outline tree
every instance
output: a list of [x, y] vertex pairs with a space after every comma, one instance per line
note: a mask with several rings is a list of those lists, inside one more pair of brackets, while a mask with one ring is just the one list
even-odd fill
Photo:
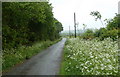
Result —
[[116, 15], [113, 19], [107, 20], [106, 19], [107, 25], [107, 29], [110, 30], [116, 29], [120, 28], [120, 14], [116, 14]]
[[94, 11], [89, 14], [95, 17], [95, 21], [97, 21], [99, 19], [101, 22], [103, 26], [104, 26], [104, 25], [101, 19], [102, 16], [101, 16], [100, 12], [96, 11]]
[[3, 49], [8, 49], [15, 48], [22, 45], [31, 45], [35, 42], [37, 41], [48, 40], [54, 40], [59, 38], [59, 33], [63, 30], [62, 25], [58, 20], [54, 18], [52, 10], [53, 7], [47, 2], [25, 2], [23, 3], [19, 2], [15, 2], [9, 3], [11, 2], [6, 2], [2, 4], [2, 13], [3, 11], [2, 19], [3, 23], [2, 25], [3, 41], [2, 39], [3, 45]]

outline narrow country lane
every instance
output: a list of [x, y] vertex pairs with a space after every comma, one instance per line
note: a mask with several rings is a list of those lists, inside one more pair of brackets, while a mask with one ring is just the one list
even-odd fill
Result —
[[61, 41], [51, 46], [45, 50], [33, 57], [29, 60], [19, 66], [14, 68], [8, 73], [5, 75], [57, 75], [59, 71], [61, 60], [63, 48], [66, 40], [66, 38], [63, 38]]

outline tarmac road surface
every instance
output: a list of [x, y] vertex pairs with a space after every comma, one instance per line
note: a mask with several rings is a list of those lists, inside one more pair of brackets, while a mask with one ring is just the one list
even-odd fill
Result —
[[63, 48], [66, 40], [66, 38], [63, 38], [62, 40], [55, 44], [51, 46], [39, 53], [35, 56], [30, 59], [22, 64], [18, 65], [20, 66], [15, 67], [9, 72], [4, 75], [58, 75], [61, 61]]

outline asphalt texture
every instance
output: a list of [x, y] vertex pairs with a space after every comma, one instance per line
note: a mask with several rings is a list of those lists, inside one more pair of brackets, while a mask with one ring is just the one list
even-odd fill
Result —
[[39, 53], [35, 56], [28, 60], [22, 64], [21, 64], [18, 66], [12, 69], [7, 73], [4, 75], [58, 75], [60, 67], [60, 65], [62, 57], [62, 53], [63, 49], [66, 39], [67, 38], [63, 38], [62, 40], [55, 44], [51, 46]]

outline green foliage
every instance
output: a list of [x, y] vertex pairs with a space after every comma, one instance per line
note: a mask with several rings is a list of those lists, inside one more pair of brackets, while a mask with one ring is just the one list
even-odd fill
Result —
[[63, 30], [62, 25], [58, 20], [53, 17], [52, 6], [47, 2], [35, 2], [37, 3], [31, 2], [32, 3], [26, 2], [22, 3], [18, 2], [14, 2], [10, 3], [11, 2], [6, 2], [2, 4], [2, 13], [3, 11], [2, 19], [3, 25], [2, 29], [3, 35], [3, 49], [8, 49], [15, 48], [19, 46], [24, 45], [28, 46], [29, 45], [33, 45], [31, 44], [37, 41], [44, 40], [54, 40], [59, 38], [59, 32]]
[[101, 28], [94, 33], [95, 37], [99, 37], [100, 39], [101, 40], [105, 40], [103, 39], [108, 36], [105, 35], [107, 35], [106, 31], [108, 31], [104, 28]]
[[120, 28], [120, 24], [119, 26], [120, 22], [120, 14], [116, 15], [113, 19], [107, 21], [108, 25], [107, 23], [107, 29], [109, 30], [116, 29]]
[[[2, 40], [3, 56], [3, 70], [13, 66], [17, 63], [18, 63], [24, 60], [24, 59], [28, 59], [32, 56], [39, 52], [41, 50], [48, 47], [49, 46], [54, 43], [52, 41], [56, 40], [60, 38], [59, 34], [63, 29], [62, 25], [58, 20], [54, 18], [52, 10], [53, 7], [47, 2], [3, 2], [2, 5]], [[38, 44], [34, 45], [33, 44], [39, 41], [42, 41]], [[49, 40], [51, 41], [48, 41]]]
[[101, 19], [102, 15], [101, 16], [100, 12], [96, 11], [94, 11], [89, 14], [93, 16], [94, 16], [96, 22], [98, 19], [100, 20], [102, 25], [104, 26], [104, 25]]
[[97, 21], [97, 19], [101, 19], [102, 16], [101, 16], [100, 12], [96, 11], [94, 11], [89, 14], [95, 17], [95, 21]]
[[99, 40], [104, 40], [104, 39], [109, 37], [113, 39], [113, 40], [117, 40], [118, 38], [119, 33], [118, 35], [119, 27], [119, 23], [120, 23], [119, 19], [120, 19], [119, 15], [116, 15], [113, 19], [109, 20], [106, 19], [107, 23], [107, 27], [105, 28], [101, 28], [95, 32], [95, 37], [99, 37], [101, 39]]
[[107, 34], [109, 34], [105, 36], [107, 36], [113, 39], [113, 40], [117, 40], [118, 38], [118, 30], [116, 29], [111, 30], [107, 31]]
[[[108, 25], [104, 28], [101, 28], [94, 31], [96, 32], [91, 31], [93, 30], [90, 31], [89, 29], [84, 33], [83, 33], [81, 37], [85, 39], [87, 39], [96, 38], [94, 37], [101, 39], [99, 40], [104, 40], [104, 39], [109, 37], [113, 39], [114, 41], [117, 40], [120, 34], [119, 29], [120, 31], [120, 14], [116, 14], [116, 16], [112, 19], [109, 20], [107, 19], [104, 20], [108, 23], [105, 25]], [[99, 12], [91, 12], [92, 17], [93, 16], [97, 16], [96, 19], [101, 19], [101, 14], [100, 16]]]
[[93, 39], [94, 37], [94, 33], [91, 29], [87, 29], [85, 33], [82, 34], [83, 39]]

